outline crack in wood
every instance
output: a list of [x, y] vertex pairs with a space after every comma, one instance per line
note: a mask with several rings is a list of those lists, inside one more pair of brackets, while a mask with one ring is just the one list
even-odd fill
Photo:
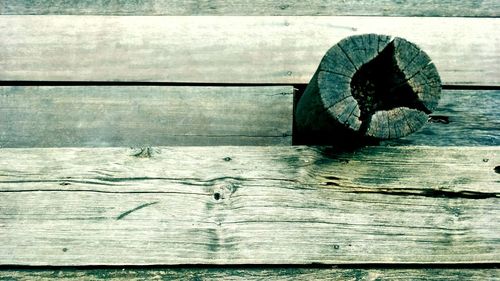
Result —
[[165, 191], [113, 191], [97, 190], [89, 189], [85, 190], [65, 189], [24, 189], [22, 190], [0, 190], [0, 193], [20, 193], [43, 192], [80, 192], [87, 193], [85, 192], [91, 193], [114, 194], [171, 194], [192, 195], [197, 195], [208, 196], [212, 194], [207, 193], [187, 192]]
[[[56, 179], [34, 180], [12, 180], [0, 181], [0, 184], [14, 184], [37, 183], [58, 183], [62, 186], [66, 186], [71, 185], [68, 183], [81, 184], [86, 184], [110, 186], [117, 186], [113, 183], [144, 181], [165, 181], [195, 186], [211, 186], [218, 182], [231, 181], [245, 182], [266, 180], [265, 181], [291, 182], [294, 183], [307, 184], [295, 179], [280, 178], [260, 177], [246, 177], [248, 178], [238, 177], [226, 176], [224, 177], [220, 177], [208, 179], [192, 178], [180, 178], [158, 177], [94, 177], [92, 179], [97, 181], [87, 180]], [[68, 189], [61, 189], [61, 191], [72, 191]], [[6, 192], [9, 190], [0, 190], [0, 192]]]
[[[409, 188], [403, 189], [394, 188], [388, 189], [380, 189], [349, 186], [333, 181], [327, 181], [317, 185], [322, 186], [332, 186], [341, 187], [345, 189], [337, 189], [334, 191], [343, 193], [374, 194], [397, 196], [416, 196], [440, 198], [445, 198], [484, 199], [495, 198], [499, 197], [500, 193], [490, 192], [462, 191], [451, 191], [428, 188], [420, 189], [413, 189]], [[18, 193], [41, 192], [86, 192], [93, 193], [116, 194], [174, 194], [191, 195], [214, 196], [214, 193], [181, 192], [171, 191], [116, 191], [94, 190], [57, 189], [25, 189], [23, 190], [0, 190], [0, 193]], [[293, 181], [299, 184], [298, 186], [288, 187], [281, 187], [285, 189], [300, 190], [311, 190], [311, 188], [304, 188], [307, 186], [315, 186], [311, 183], [301, 183], [297, 181]], [[495, 167], [495, 172], [500, 171], [500, 167]], [[277, 179], [279, 181], [283, 180]]]
[[347, 186], [337, 182], [333, 181], [327, 181], [321, 184], [327, 186], [334, 186], [347, 188], [342, 190], [337, 190], [340, 192], [360, 194], [378, 194], [396, 196], [417, 196], [439, 198], [460, 199], [458, 198], [469, 199], [484, 199], [495, 198], [499, 197], [500, 193], [490, 192], [466, 191], [452, 191], [437, 189], [428, 188], [418, 189], [407, 188], [403, 189], [402, 188], [380, 189], [374, 189], [359, 187]]
[[159, 201], [155, 201], [155, 202], [146, 203], [138, 206], [134, 208], [129, 210], [122, 213], [118, 216], [117, 216], [116, 220], [120, 220], [134, 212], [149, 206], [159, 203]]

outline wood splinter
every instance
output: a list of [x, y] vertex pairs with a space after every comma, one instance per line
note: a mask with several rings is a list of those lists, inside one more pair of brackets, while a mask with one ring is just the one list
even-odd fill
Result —
[[428, 116], [437, 106], [441, 90], [441, 81], [436, 68], [428, 56], [414, 44], [402, 38], [373, 34], [366, 34], [347, 37], [327, 51], [318, 68], [297, 104], [295, 113], [296, 131], [304, 144], [324, 144], [349, 134], [353, 137], [379, 140], [399, 138], [415, 132], [426, 123]]

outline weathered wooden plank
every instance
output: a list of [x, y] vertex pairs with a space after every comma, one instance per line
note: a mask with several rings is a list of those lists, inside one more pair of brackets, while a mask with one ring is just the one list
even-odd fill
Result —
[[477, 90], [473, 91], [451, 90], [443, 90], [442, 94], [437, 108], [428, 122], [420, 131], [401, 139], [385, 142], [386, 144], [413, 145], [423, 145], [442, 146], [455, 145], [459, 146], [482, 145], [489, 145], [500, 146], [500, 113], [498, 109], [500, 106], [500, 91], [496, 90], [484, 91]]
[[[24, 87], [0, 87], [0, 132], [0, 147], [54, 147], [178, 145], [269, 145], [277, 144], [290, 145], [292, 136], [292, 87], [177, 87], [135, 86], [56, 86]], [[434, 116], [420, 131], [404, 138], [385, 143], [393, 145], [425, 145], [438, 146], [461, 145], [500, 145], [500, 103], [500, 91], [467, 91], [445, 90]]]
[[[403, 138], [389, 141], [383, 141], [382, 144], [387, 145], [416, 145], [439, 146], [496, 146], [500, 145], [500, 113], [498, 109], [500, 106], [500, 91], [496, 90], [443, 90], [441, 96], [438, 106], [425, 125], [417, 132]], [[297, 130], [294, 130], [294, 142], [297, 144], [303, 143], [302, 137]], [[332, 136], [342, 139], [341, 134], [341, 129]]]
[[433, 60], [445, 84], [500, 85], [500, 55], [496, 47], [500, 45], [500, 19], [496, 18], [335, 17], [161, 17], [69, 16], [0, 16], [0, 80], [129, 81], [194, 82], [225, 83], [308, 83], [321, 58], [329, 48], [343, 38], [354, 34], [369, 33], [387, 34], [404, 38], [419, 45]]
[[291, 144], [293, 90], [292, 86], [258, 87], [182, 87], [148, 86], [77, 86], [0, 87], [0, 147], [98, 146], [198, 145], [262, 145]]
[[263, 280], [370, 280], [446, 280], [452, 281], [473, 280], [481, 281], [488, 280], [497, 280], [499, 276], [499, 269], [446, 269], [442, 268], [432, 269], [335, 269], [276, 268], [268, 269], [252, 268], [248, 269], [240, 268], [197, 268], [193, 269], [185, 268], [176, 269], [168, 268], [144, 269], [105, 269], [83, 270], [60, 269], [54, 270], [49, 269], [21, 270], [6, 270], [0, 271], [0, 277], [9, 280], [52, 280], [56, 278], [60, 280], [98, 280], [102, 279], [111, 280], [151, 280], [161, 278], [161, 280]]
[[452, 16], [479, 17], [500, 16], [500, 8], [498, 2], [493, 0], [478, 1], [468, 0], [460, 1], [456, 0], [446, 1], [433, 0], [421, 1], [416, 0], [404, 1], [392, 1], [386, 0], [378, 1], [370, 0], [358, 1], [352, 0], [334, 1], [311, 0], [306, 2], [297, 0], [289, 1], [271, 1], [257, 0], [253, 1], [237, 0], [229, 2], [218, 0], [191, 0], [187, 1], [171, 0], [110, 1], [103, 0], [91, 1], [59, 0], [43, 1], [21, 0], [0, 1], [0, 14], [45, 14], [98, 15], [227, 15], [311, 15], [359, 15], [410, 16]]
[[500, 260], [498, 234], [500, 230], [499, 185], [497, 171], [499, 148], [372, 147], [350, 153], [334, 153], [325, 148], [289, 147], [165, 147], [143, 153], [122, 148], [0, 149], [0, 264], [35, 265], [227, 264], [398, 263], [494, 263]]

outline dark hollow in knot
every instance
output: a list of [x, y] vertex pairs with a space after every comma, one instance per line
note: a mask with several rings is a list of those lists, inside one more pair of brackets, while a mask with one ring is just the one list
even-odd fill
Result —
[[[430, 112], [419, 99], [417, 94], [408, 83], [404, 74], [398, 66], [394, 56], [395, 47], [392, 41], [381, 53], [372, 60], [360, 67], [354, 74], [351, 80], [350, 86], [352, 95], [357, 102], [360, 109], [360, 119], [363, 125], [369, 124], [370, 118], [378, 111], [384, 110], [386, 111], [401, 107], [419, 110], [428, 114]], [[367, 128], [366, 126], [361, 126], [360, 131], [365, 133]]]
[[441, 83], [437, 70], [426, 53], [419, 49], [416, 45], [401, 38], [372, 34], [349, 36], [331, 48], [324, 56], [316, 72], [298, 102], [295, 113], [295, 122], [298, 135], [314, 135], [312, 139], [320, 143], [305, 143], [309, 144], [319, 144], [323, 141], [337, 137], [342, 133], [359, 138], [390, 139], [402, 137], [416, 131], [427, 122], [428, 116], [437, 105], [441, 89]]
[[215, 192], [213, 195], [214, 199], [216, 200], [220, 200], [221, 198], [221, 194], [219, 192]]

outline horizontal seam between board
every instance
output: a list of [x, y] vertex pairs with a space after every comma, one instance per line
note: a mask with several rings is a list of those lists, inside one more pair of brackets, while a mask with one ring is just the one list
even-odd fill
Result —
[[28, 265], [4, 264], [0, 265], [0, 271], [11, 270], [55, 270], [67, 270], [76, 269], [81, 270], [104, 269], [122, 269], [126, 268], [135, 269], [159, 269], [163, 268], [168, 269], [201, 269], [205, 268], [214, 269], [220, 268], [235, 269], [256, 269], [260, 268], [265, 269], [293, 268], [330, 269], [497, 269], [500, 265], [500, 263], [495, 261], [489, 262], [467, 261], [465, 262], [452, 262], [420, 263], [416, 262], [384, 263], [371, 262], [361, 263], [321, 263], [317, 262], [292, 264], [294, 263], [258, 264], [251, 264], [247, 263], [235, 264], [209, 264], [195, 263], [175, 264], [171, 265], [167, 264], [141, 264], [136, 265], [124, 264], [102, 265], [69, 265], [65, 266], [37, 265], [32, 266]]
[[[195, 87], [200, 86], [211, 87], [282, 87], [286, 86], [303, 87], [308, 84], [302, 83], [233, 83], [199, 82], [149, 82], [127, 81], [43, 81], [21, 80], [4, 80], [0, 82], [0, 86], [178, 86]], [[480, 85], [458, 84], [443, 84], [441, 89], [450, 90], [500, 90], [500, 85]]]

